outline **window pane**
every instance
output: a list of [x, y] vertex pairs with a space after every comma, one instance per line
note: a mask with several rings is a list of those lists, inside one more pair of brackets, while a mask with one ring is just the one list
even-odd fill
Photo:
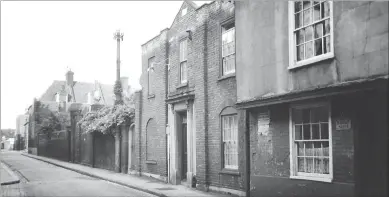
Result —
[[312, 124], [312, 139], [320, 139], [320, 133], [319, 129], [320, 125], [318, 124]]
[[313, 142], [314, 146], [314, 156], [323, 156], [322, 152], [321, 145], [322, 142]]
[[298, 28], [302, 26], [302, 12], [298, 12], [300, 13], [296, 13], [295, 16], [295, 28]]
[[306, 140], [310, 140], [311, 138], [310, 127], [309, 123], [308, 125], [304, 125], [303, 128], [303, 139]]
[[329, 3], [328, 1], [324, 2], [323, 3], [324, 6], [323, 7], [324, 12], [324, 16], [322, 17], [328, 17], [330, 12], [330, 8]]
[[303, 8], [305, 9], [311, 6], [311, 2], [309, 1], [303, 1]]
[[296, 145], [297, 143], [298, 156], [304, 156], [304, 142], [297, 142]]
[[314, 21], [320, 20], [320, 4], [316, 4], [314, 7], [313, 11], [314, 13], [313, 12], [314, 17]]
[[330, 25], [330, 20], [328, 19], [324, 21], [324, 35], [329, 35], [330, 33], [331, 28]]
[[322, 159], [316, 158], [314, 160], [314, 173], [319, 173], [321, 174], [323, 170], [321, 169], [323, 168]]
[[328, 37], [324, 37], [324, 53], [327, 53], [331, 51], [331, 41], [330, 36], [326, 36]]
[[304, 158], [298, 158], [298, 172], [305, 172], [304, 167]]
[[315, 1], [314, 0], [313, 5], [319, 4], [321, 2], [319, 1]]
[[297, 61], [303, 60], [304, 58], [304, 44], [303, 44], [299, 46], [297, 46]]
[[323, 152], [323, 156], [329, 156], [329, 142], [322, 142]]
[[307, 164], [306, 162], [307, 168], [307, 173], [313, 173], [314, 172], [313, 159], [314, 158], [306, 158], [306, 160]]
[[305, 28], [305, 41], [309, 41], [313, 39], [313, 26], [308, 26], [310, 27]]
[[302, 110], [302, 114], [303, 122], [306, 123], [310, 123], [310, 109], [304, 109]]
[[322, 53], [322, 39], [319, 39], [315, 40], [315, 55], [318, 56], [316, 55], [321, 55]]
[[321, 128], [321, 139], [329, 139], [329, 132], [328, 123], [322, 123], [320, 124]]
[[325, 158], [324, 160], [323, 158], [323, 174], [329, 174], [329, 159]]
[[321, 38], [323, 35], [323, 23], [319, 23], [315, 25], [315, 38]]
[[303, 43], [304, 41], [304, 33], [305, 35], [304, 29], [300, 29], [300, 30], [296, 32], [296, 44], [298, 45]]
[[312, 41], [305, 44], [306, 55], [305, 53], [305, 59], [307, 59], [311, 57], [313, 57], [313, 43]]
[[314, 155], [313, 146], [313, 142], [305, 142], [305, 152], [306, 156], [314, 156], [313, 153]]
[[302, 140], [302, 127], [300, 124], [299, 126], [295, 126], [295, 140]]
[[311, 15], [311, 9], [308, 9], [303, 11], [304, 25], [307, 25], [311, 23], [312, 16]]
[[295, 12], [297, 12], [301, 10], [302, 8], [302, 2], [300, 1], [296, 1], [295, 4]]

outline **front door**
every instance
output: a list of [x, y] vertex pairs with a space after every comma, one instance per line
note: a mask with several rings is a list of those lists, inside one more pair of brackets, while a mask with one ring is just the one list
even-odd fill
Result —
[[182, 171], [182, 180], [186, 180], [187, 168], [188, 163], [187, 154], [187, 121], [186, 114], [182, 116], [182, 136]]

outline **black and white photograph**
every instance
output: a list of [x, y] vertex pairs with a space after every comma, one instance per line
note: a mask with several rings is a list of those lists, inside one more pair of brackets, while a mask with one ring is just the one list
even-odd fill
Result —
[[389, 153], [388, 84], [389, 0], [363, 1], [233, 0], [197, 1], [183, 0], [169, 1], [125, 0], [69, 1], [1, 0], [1, 104], [0, 197], [96, 197], [325, 197], [385, 197], [389, 195]]

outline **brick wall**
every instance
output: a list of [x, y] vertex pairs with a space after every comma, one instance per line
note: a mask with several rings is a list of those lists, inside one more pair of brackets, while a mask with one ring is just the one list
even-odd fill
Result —
[[[141, 94], [143, 98], [139, 98], [142, 103], [142, 108], [137, 108], [136, 122], [142, 124], [136, 128], [136, 132], [140, 131], [141, 143], [136, 145], [140, 149], [142, 171], [164, 175], [166, 164], [165, 156], [166, 152], [165, 129], [166, 114], [165, 95], [168, 99], [186, 94], [194, 94], [195, 115], [196, 123], [196, 166], [196, 178], [200, 188], [206, 189], [208, 185], [236, 189], [243, 189], [244, 163], [240, 162], [239, 169], [240, 174], [234, 175], [220, 173], [222, 169], [221, 154], [221, 140], [220, 113], [225, 107], [234, 106], [236, 99], [236, 81], [234, 76], [220, 80], [221, 54], [221, 23], [234, 16], [234, 4], [227, 2], [215, 2], [196, 9], [184, 2], [171, 27], [142, 46], [142, 74], [140, 82], [143, 90]], [[188, 39], [188, 82], [186, 86], [180, 84], [180, 77], [179, 43], [184, 39]], [[155, 120], [158, 128], [154, 136], [162, 140], [156, 145], [146, 145], [146, 132], [147, 122], [151, 119]], [[148, 60], [152, 56], [156, 62], [150, 84], [155, 96], [148, 96], [147, 74]], [[157, 164], [144, 164], [146, 147], [153, 150], [153, 155], [147, 155], [156, 159]], [[243, 158], [243, 141], [239, 141], [239, 156], [241, 162]], [[181, 10], [187, 7], [187, 14], [181, 17]], [[168, 57], [169, 68], [163, 65]], [[191, 40], [188, 34], [187, 30], [191, 30]], [[239, 139], [243, 139], [243, 134], [239, 133]], [[167, 90], [164, 86], [167, 81]]]
[[[356, 128], [352, 127], [351, 129], [339, 131], [335, 129], [335, 121], [341, 118], [349, 118], [352, 122], [356, 122], [354, 115], [357, 104], [351, 101], [352, 96], [346, 97], [336, 97], [331, 100], [332, 139], [333, 169], [333, 183], [329, 184], [317, 182], [289, 179], [290, 173], [289, 112], [289, 103], [282, 104], [259, 108], [252, 109], [250, 115], [250, 126], [251, 182], [251, 195], [254, 196], [258, 194], [282, 196], [296, 194], [300, 195], [305, 194], [313, 195], [316, 192], [323, 191], [325, 195], [331, 196], [342, 195], [352, 195], [354, 187], [354, 138], [353, 133]], [[270, 114], [269, 132], [268, 135], [262, 135], [258, 133], [258, 114], [268, 111]], [[306, 188], [302, 190], [299, 184], [303, 184]], [[305, 101], [300, 104], [312, 102], [313, 101]], [[326, 190], [331, 190], [331, 192], [325, 191]]]

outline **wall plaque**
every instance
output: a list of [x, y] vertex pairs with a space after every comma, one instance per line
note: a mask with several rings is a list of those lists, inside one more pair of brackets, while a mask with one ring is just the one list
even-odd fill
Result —
[[339, 119], [335, 121], [336, 125], [336, 130], [347, 130], [351, 129], [351, 121], [350, 119], [346, 119], [342, 118], [344, 119]]
[[258, 116], [258, 135], [261, 136], [267, 136], [269, 132], [269, 128], [270, 118], [269, 112], [265, 112], [263, 113], [259, 113]]

